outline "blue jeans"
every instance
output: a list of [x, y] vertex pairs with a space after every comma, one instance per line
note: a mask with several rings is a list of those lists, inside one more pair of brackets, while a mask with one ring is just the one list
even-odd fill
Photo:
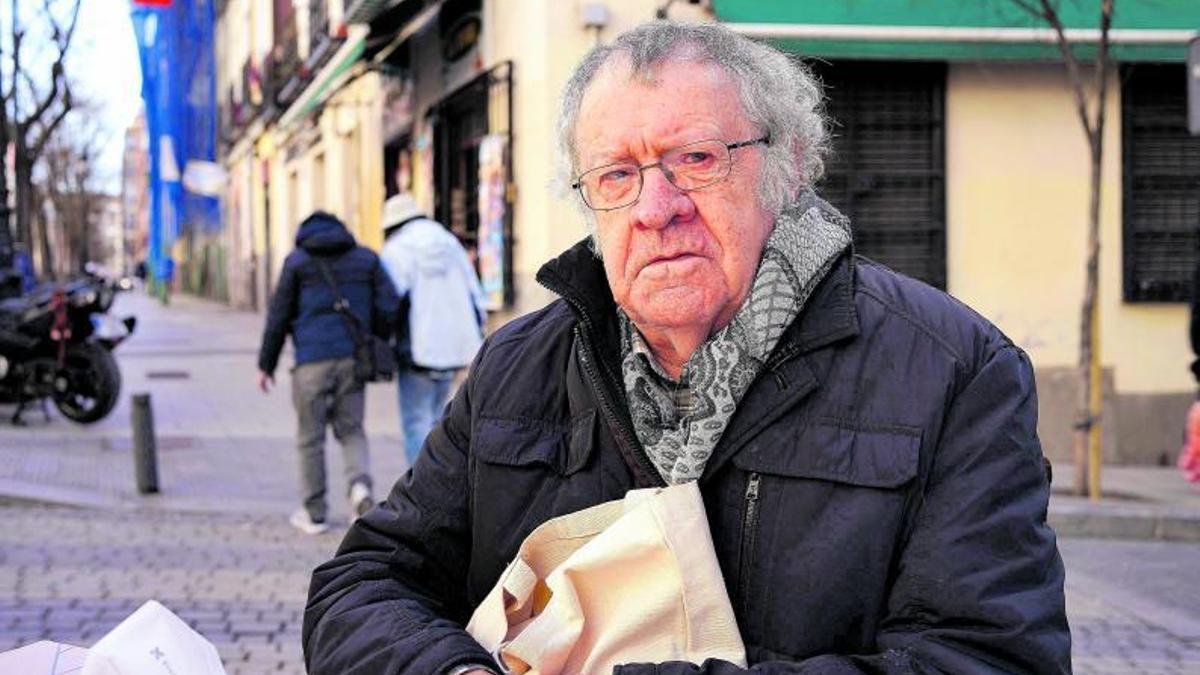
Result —
[[398, 375], [398, 391], [406, 454], [410, 467], [414, 464], [426, 437], [441, 416], [450, 394], [454, 371], [430, 371], [401, 369]]

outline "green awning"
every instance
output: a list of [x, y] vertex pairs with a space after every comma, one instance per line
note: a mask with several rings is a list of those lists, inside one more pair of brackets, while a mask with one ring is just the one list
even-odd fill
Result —
[[[1025, 13], [1009, 0], [861, 0], [841, 2], [797, 2], [793, 0], [712, 0], [717, 17], [733, 29], [802, 54], [836, 58], [922, 59], [939, 60], [1054, 60], [1059, 58], [1053, 35], [1047, 26]], [[1187, 42], [1200, 31], [1200, 0], [1123, 0], [1117, 3], [1111, 36], [1113, 57], [1121, 61], [1183, 62], [1186, 58]], [[1098, 36], [1098, 2], [1065, 2], [1060, 5], [1061, 16], [1078, 55], [1085, 59], [1095, 55]]]

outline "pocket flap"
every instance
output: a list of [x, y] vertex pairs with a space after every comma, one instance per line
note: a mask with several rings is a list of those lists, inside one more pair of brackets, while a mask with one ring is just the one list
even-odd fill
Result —
[[869, 487], [886, 488], [898, 487], [912, 479], [917, 473], [921, 431], [912, 427], [853, 427], [839, 423], [813, 422], [797, 428], [793, 427], [776, 434], [765, 434], [757, 438], [733, 458], [734, 464], [743, 470], [799, 478], [812, 478]]
[[582, 469], [591, 453], [594, 412], [590, 412], [573, 421], [570, 425], [558, 425], [539, 420], [519, 419], [485, 418], [479, 421], [472, 441], [473, 453], [481, 461], [493, 464], [518, 467], [542, 465], [562, 475], [569, 475]]

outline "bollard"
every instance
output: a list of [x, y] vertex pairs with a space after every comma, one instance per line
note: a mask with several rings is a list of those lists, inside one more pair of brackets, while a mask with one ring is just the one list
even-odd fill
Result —
[[158, 480], [153, 416], [149, 393], [139, 393], [132, 396], [133, 454], [137, 489], [140, 494], [158, 493]]

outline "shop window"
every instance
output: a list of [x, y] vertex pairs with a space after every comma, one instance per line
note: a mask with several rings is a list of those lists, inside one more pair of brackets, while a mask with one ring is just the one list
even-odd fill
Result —
[[[512, 62], [501, 62], [445, 98], [430, 111], [433, 128], [433, 168], [436, 218], [450, 229], [474, 256], [488, 305], [493, 309], [512, 304], [514, 297], [512, 254], [516, 242], [513, 236], [512, 195]], [[395, 172], [399, 181], [402, 157], [398, 152]]]
[[828, 113], [834, 122], [831, 128], [832, 151], [818, 192], [851, 219], [857, 252], [940, 289], [946, 288], [946, 259], [944, 125], [945, 65], [938, 63], [841, 61], [816, 65], [815, 70], [826, 87]]
[[1200, 138], [1188, 135], [1185, 66], [1181, 64], [1136, 64], [1122, 69], [1123, 239], [1124, 300], [1132, 302], [1182, 302], [1190, 298], [1193, 272], [1197, 263], [1200, 222]]
[[479, 222], [476, 196], [478, 192], [478, 150], [480, 142], [487, 133], [488, 90], [486, 78], [476, 80], [438, 105], [435, 129], [435, 147], [434, 156], [437, 191], [436, 218], [444, 224], [470, 249], [476, 248]]

